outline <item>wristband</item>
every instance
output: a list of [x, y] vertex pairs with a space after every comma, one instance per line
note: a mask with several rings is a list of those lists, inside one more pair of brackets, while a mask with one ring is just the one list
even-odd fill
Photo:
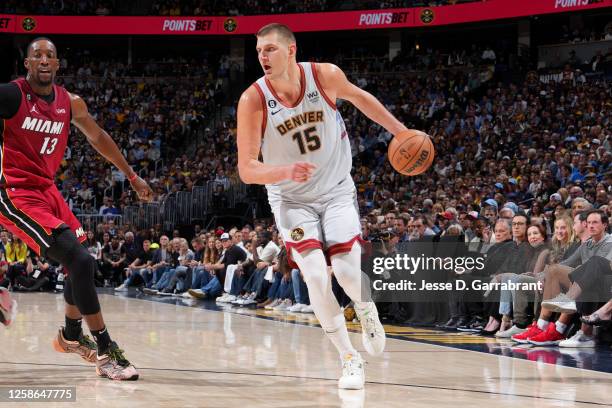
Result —
[[134, 182], [137, 178], [138, 176], [135, 172], [133, 175], [128, 177], [129, 182], [131, 183]]

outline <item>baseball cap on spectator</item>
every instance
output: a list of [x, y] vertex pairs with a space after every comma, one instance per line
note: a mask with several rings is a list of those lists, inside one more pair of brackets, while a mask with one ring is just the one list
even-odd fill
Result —
[[453, 220], [454, 218], [454, 214], [449, 211], [445, 211], [445, 212], [438, 214], [442, 217], [448, 220]]
[[497, 202], [493, 199], [489, 199], [485, 200], [483, 207], [486, 206], [492, 206], [496, 208], [498, 208], [498, 206]]
[[219, 228], [219, 229], [216, 230], [215, 233], [216, 236], [221, 236], [224, 232], [224, 230]]
[[592, 140], [591, 143], [599, 145], [600, 144], [601, 144], [600, 140], [596, 138]]
[[555, 193], [551, 195], [549, 200], [562, 201], [562, 198], [560, 194], [559, 193]]
[[515, 178], [511, 178], [507, 181], [511, 184], [515, 185], [517, 184], [517, 180]]
[[467, 213], [467, 217], [471, 218], [473, 220], [477, 220], [479, 217], [479, 213], [476, 211], [471, 211]]
[[510, 157], [506, 155], [502, 157], [502, 160], [510, 160]]
[[499, 189], [503, 189], [504, 187], [502, 183], [495, 183], [495, 187]]
[[221, 241], [228, 240], [230, 239], [230, 235], [227, 233], [223, 233], [220, 237], [220, 239]]
[[517, 204], [513, 202], [506, 202], [503, 206], [503, 208], [507, 208], [511, 209], [516, 215], [519, 211], [519, 208]]
[[547, 148], [550, 150], [556, 150], [556, 146], [555, 145], [551, 145]]

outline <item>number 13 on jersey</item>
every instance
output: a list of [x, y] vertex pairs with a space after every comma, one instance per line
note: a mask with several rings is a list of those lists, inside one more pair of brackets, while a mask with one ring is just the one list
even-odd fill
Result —
[[42, 155], [43, 154], [52, 154], [55, 149], [58, 142], [58, 138], [55, 138], [45, 137], [44, 140], [42, 147], [39, 153]]

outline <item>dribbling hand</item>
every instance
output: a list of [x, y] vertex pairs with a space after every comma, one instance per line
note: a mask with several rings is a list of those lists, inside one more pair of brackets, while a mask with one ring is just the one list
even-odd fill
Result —
[[316, 167], [314, 164], [306, 162], [298, 162], [290, 165], [290, 179], [295, 182], [302, 183], [309, 181], [312, 176], [312, 174]]
[[149, 185], [140, 177], [136, 177], [130, 184], [134, 190], [137, 194], [140, 200], [146, 202], [151, 202], [153, 198], [153, 192]]

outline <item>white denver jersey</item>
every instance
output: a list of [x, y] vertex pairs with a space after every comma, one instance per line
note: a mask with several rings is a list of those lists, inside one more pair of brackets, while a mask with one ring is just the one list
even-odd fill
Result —
[[[286, 181], [276, 184], [266, 185], [270, 203], [283, 199], [300, 202], [316, 199], [335, 190], [349, 191], [355, 187], [350, 174], [352, 163], [352, 158], [350, 146], [344, 122], [333, 101], [329, 100], [319, 83], [314, 63], [299, 63], [301, 78], [301, 96], [293, 107], [285, 105], [280, 101], [270, 82], [263, 77], [256, 81], [255, 86], [261, 97], [264, 111], [262, 152], [264, 164], [285, 165], [301, 161], [313, 163], [316, 167], [310, 180], [305, 183]], [[342, 187], [337, 186], [342, 182]]]

